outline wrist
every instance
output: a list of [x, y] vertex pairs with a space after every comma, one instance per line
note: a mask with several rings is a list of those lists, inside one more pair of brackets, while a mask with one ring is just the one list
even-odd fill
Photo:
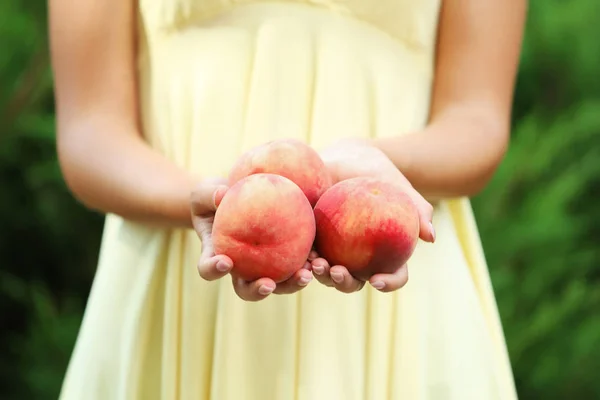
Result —
[[411, 171], [412, 159], [414, 155], [413, 147], [414, 139], [418, 134], [416, 133], [409, 133], [390, 137], [376, 138], [371, 141], [371, 145], [383, 153], [395, 166], [402, 174], [406, 174]]
[[161, 225], [166, 225], [171, 228], [190, 229], [193, 227], [191, 215], [190, 200], [191, 193], [200, 180], [190, 175], [183, 175], [178, 182], [171, 182], [169, 187], [164, 188], [163, 195], [157, 195], [154, 200], [155, 213], [162, 221]]
[[368, 147], [374, 147], [374, 139], [371, 138], [355, 137], [346, 138], [340, 139], [332, 144], [333, 147], [353, 147], [358, 146], [363, 147], [367, 146]]

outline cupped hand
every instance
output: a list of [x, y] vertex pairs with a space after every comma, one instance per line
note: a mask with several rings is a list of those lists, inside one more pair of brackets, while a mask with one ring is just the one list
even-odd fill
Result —
[[225, 255], [215, 255], [212, 239], [212, 230], [215, 212], [228, 189], [227, 180], [220, 178], [205, 179], [192, 191], [190, 200], [191, 214], [193, 226], [202, 243], [202, 251], [198, 266], [199, 276], [208, 281], [213, 281], [222, 278], [227, 275], [231, 276], [235, 293], [244, 301], [257, 301], [265, 299], [272, 293], [279, 294], [289, 294], [294, 293], [307, 286], [313, 277], [311, 270], [311, 263], [307, 261], [292, 277], [285, 281], [277, 284], [270, 278], [262, 278], [249, 282], [236, 276], [233, 262], [231, 258]]
[[334, 183], [344, 180], [359, 177], [371, 177], [389, 181], [399, 186], [413, 201], [419, 213], [420, 230], [419, 235], [422, 240], [432, 242], [436, 239], [432, 221], [433, 215], [433, 207], [412, 185], [408, 180], [382, 151], [363, 139], [346, 139], [335, 143], [320, 153], [322, 159], [330, 171]]
[[[436, 239], [432, 221], [433, 215], [433, 207], [410, 183], [382, 151], [363, 139], [348, 139], [340, 141], [325, 149], [320, 153], [323, 160], [330, 171], [334, 183], [357, 177], [372, 177], [392, 182], [401, 187], [404, 192], [408, 194], [413, 201], [419, 214], [419, 236], [422, 240], [433, 243]], [[343, 265], [330, 265], [326, 259], [320, 257], [314, 250], [309, 257], [312, 267], [313, 274], [318, 281], [328, 286], [334, 287], [341, 292], [348, 293], [356, 292], [364, 287], [365, 282], [354, 278]], [[367, 281], [376, 289], [382, 292], [390, 292], [401, 288], [408, 282], [408, 269], [406, 264], [399, 266], [393, 274], [375, 274]]]

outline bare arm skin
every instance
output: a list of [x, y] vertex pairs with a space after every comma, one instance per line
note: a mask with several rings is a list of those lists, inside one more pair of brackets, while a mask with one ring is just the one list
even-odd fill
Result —
[[[191, 227], [189, 193], [196, 179], [150, 148], [144, 141], [139, 128], [135, 65], [135, 2], [108, 0], [103, 2], [50, 0], [49, 5], [51, 47], [58, 121], [57, 144], [61, 168], [69, 188], [82, 203], [93, 209], [117, 214], [126, 218], [161, 225]], [[430, 125], [423, 132], [375, 142], [414, 185], [427, 196], [456, 196], [476, 193], [487, 181], [504, 154], [508, 140], [508, 126], [514, 78], [519, 54], [525, 9], [524, 0], [484, 3], [474, 0], [444, 2], [441, 18], [441, 29]]]
[[514, 84], [518, 65], [526, 12], [526, 0], [516, 0], [484, 2], [476, 0], [453, 0], [443, 2], [442, 6], [437, 54], [435, 83], [433, 88], [430, 123], [423, 131], [402, 136], [374, 140], [374, 144], [386, 154], [420, 193], [430, 200], [449, 197], [470, 196], [477, 193], [486, 185], [505, 154], [509, 140], [510, 118]]
[[89, 208], [120, 215], [126, 218], [162, 226], [191, 227], [189, 199], [194, 180], [187, 172], [180, 169], [146, 144], [139, 130], [135, 64], [135, 2], [130, 0], [81, 1], [49, 0], [50, 43], [55, 81], [55, 93], [57, 112], [57, 144], [60, 164], [66, 181], [73, 194]]

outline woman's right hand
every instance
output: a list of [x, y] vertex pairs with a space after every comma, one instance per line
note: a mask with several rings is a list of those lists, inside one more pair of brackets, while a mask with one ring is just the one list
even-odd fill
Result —
[[288, 280], [277, 284], [270, 278], [261, 278], [252, 282], [248, 282], [236, 276], [232, 259], [225, 255], [215, 255], [212, 240], [212, 230], [215, 213], [219, 204], [228, 190], [227, 181], [221, 178], [215, 178], [202, 181], [191, 194], [191, 210], [193, 226], [202, 243], [202, 251], [198, 266], [198, 271], [201, 277], [208, 281], [213, 281], [230, 274], [235, 292], [244, 301], [258, 301], [268, 297], [271, 293], [280, 294], [290, 294], [298, 291], [307, 286], [312, 279], [311, 263], [307, 260], [303, 266]]

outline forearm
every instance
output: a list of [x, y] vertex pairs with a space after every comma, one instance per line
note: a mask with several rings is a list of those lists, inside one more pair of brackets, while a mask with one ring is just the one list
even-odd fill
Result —
[[104, 129], [97, 125], [89, 130], [62, 134], [63, 140], [58, 140], [58, 148], [61, 166], [66, 183], [76, 198], [89, 208], [103, 212], [116, 214], [128, 219], [159, 226], [191, 228], [189, 201], [190, 192], [196, 180], [187, 172], [179, 168], [145, 143], [137, 134], [112, 131], [103, 131], [111, 133], [95, 133], [92, 129]]
[[375, 144], [382, 150], [421, 193], [431, 200], [442, 198], [474, 195], [482, 189], [489, 180], [505, 153], [509, 138], [509, 125], [514, 85], [518, 64], [527, 2], [522, 0], [483, 2], [475, 0], [457, 0], [442, 3], [436, 53], [435, 77], [432, 89], [431, 122], [423, 131], [393, 138], [376, 140]]
[[443, 198], [470, 196], [478, 193], [490, 179], [504, 156], [508, 143], [509, 136], [507, 123], [466, 107], [457, 107], [448, 110], [438, 116], [422, 131], [388, 138], [375, 139], [374, 144], [385, 153], [421, 194], [433, 201]]

